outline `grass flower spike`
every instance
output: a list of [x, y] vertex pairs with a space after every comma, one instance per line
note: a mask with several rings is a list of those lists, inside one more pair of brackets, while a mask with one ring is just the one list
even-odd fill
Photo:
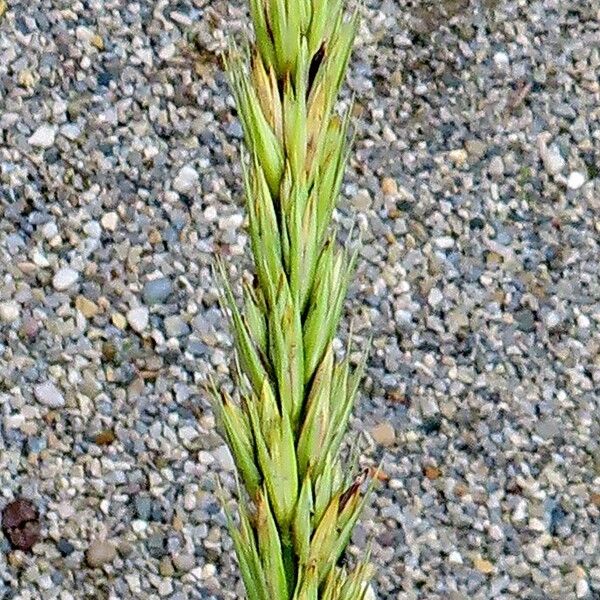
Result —
[[235, 526], [230, 516], [230, 528], [249, 600], [362, 600], [371, 571], [367, 561], [349, 572], [339, 564], [365, 500], [366, 475], [351, 475], [341, 460], [340, 449], [363, 370], [351, 368], [348, 357], [337, 362], [332, 345], [357, 255], [337, 246], [329, 225], [346, 166], [349, 116], [339, 117], [334, 108], [344, 78], [357, 26], [357, 15], [345, 16], [342, 0], [250, 0], [256, 42], [247, 50], [233, 49], [227, 63], [245, 139], [244, 174], [250, 236], [256, 274], [254, 285], [244, 285], [243, 308], [238, 307], [221, 263], [224, 303], [230, 312], [239, 369], [240, 402], [214, 389], [216, 413], [251, 503], [239, 502], [240, 524]]

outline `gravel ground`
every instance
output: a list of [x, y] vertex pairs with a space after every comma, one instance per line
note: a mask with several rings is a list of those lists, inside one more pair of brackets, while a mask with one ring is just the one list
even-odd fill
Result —
[[[378, 599], [600, 599], [600, 10], [597, 0], [365, 0], [363, 22], [344, 100], [355, 92], [355, 151], [337, 218], [343, 233], [357, 219], [365, 242], [346, 317], [353, 314], [357, 351], [372, 333], [375, 347], [353, 428], [364, 433], [363, 464], [383, 463], [387, 475], [354, 537], [351, 555], [359, 552], [373, 539]], [[18, 496], [34, 503], [4, 518], [0, 547], [0, 597], [26, 599], [233, 599], [242, 596], [222, 512], [213, 492], [217, 473], [228, 491], [233, 485], [231, 457], [217, 434], [201, 384], [208, 371], [227, 381], [232, 348], [208, 266], [215, 251], [227, 256], [238, 275], [248, 264], [238, 154], [241, 133], [218, 58], [228, 31], [239, 32], [249, 23], [240, 1], [0, 0], [0, 271], [0, 510]], [[31, 537], [40, 539], [30, 552], [13, 548]], [[20, 538], [10, 527], [32, 527]]]

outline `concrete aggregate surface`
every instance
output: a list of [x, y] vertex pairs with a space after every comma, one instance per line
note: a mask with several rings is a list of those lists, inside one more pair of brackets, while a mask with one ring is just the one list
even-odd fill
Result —
[[[356, 357], [372, 335], [373, 347], [352, 428], [361, 434], [361, 466], [383, 465], [386, 476], [352, 539], [350, 562], [372, 541], [376, 598], [400, 600], [596, 600], [600, 598], [600, 4], [595, 0], [363, 0], [362, 22], [341, 107], [354, 95], [354, 148], [336, 218], [342, 239], [356, 223], [364, 241], [338, 341], [342, 350], [353, 317]], [[232, 348], [210, 266], [216, 252], [226, 257], [234, 279], [250, 268], [239, 158], [242, 133], [219, 57], [230, 35], [242, 36], [250, 23], [242, 0], [0, 0], [0, 512], [18, 497], [31, 503], [14, 504], [0, 536], [0, 599], [233, 599], [243, 597], [224, 516], [214, 488], [217, 475], [229, 495], [235, 486], [231, 455], [217, 432], [202, 383], [209, 372], [228, 385]]]

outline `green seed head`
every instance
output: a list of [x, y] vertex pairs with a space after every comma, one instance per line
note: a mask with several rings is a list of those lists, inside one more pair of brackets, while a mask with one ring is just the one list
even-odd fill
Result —
[[249, 600], [361, 600], [371, 569], [363, 563], [350, 573], [338, 566], [366, 497], [364, 476], [352, 480], [339, 454], [361, 376], [362, 366], [353, 371], [347, 358], [338, 362], [332, 345], [357, 256], [337, 247], [330, 225], [348, 155], [349, 112], [341, 118], [334, 109], [343, 82], [357, 27], [357, 15], [345, 18], [342, 0], [249, 0], [256, 39], [246, 53], [233, 49], [227, 63], [247, 149], [243, 161], [250, 238], [256, 276], [254, 286], [243, 286], [243, 310], [239, 309], [223, 264], [219, 265], [224, 305], [229, 312], [242, 379], [239, 404], [215, 390], [215, 409], [251, 503], [240, 499], [238, 527], [229, 517], [231, 533]]

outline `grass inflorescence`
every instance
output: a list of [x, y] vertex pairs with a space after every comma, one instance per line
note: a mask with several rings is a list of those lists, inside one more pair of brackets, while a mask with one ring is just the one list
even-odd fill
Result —
[[237, 304], [222, 264], [223, 300], [229, 311], [236, 347], [239, 400], [213, 388], [217, 416], [233, 454], [241, 480], [251, 502], [239, 501], [239, 525], [230, 516], [230, 529], [249, 600], [362, 600], [371, 569], [367, 560], [349, 571], [339, 565], [366, 498], [366, 474], [357, 475], [343, 462], [340, 450], [364, 367], [352, 368], [349, 357], [337, 360], [332, 346], [357, 254], [338, 246], [330, 225], [343, 178], [348, 152], [349, 112], [341, 116], [334, 109], [345, 75], [357, 27], [357, 14], [346, 16], [342, 0], [249, 0], [255, 40], [247, 49], [232, 48], [227, 63], [245, 140], [244, 177], [251, 243], [256, 275], [254, 284], [244, 284], [242, 307]]

